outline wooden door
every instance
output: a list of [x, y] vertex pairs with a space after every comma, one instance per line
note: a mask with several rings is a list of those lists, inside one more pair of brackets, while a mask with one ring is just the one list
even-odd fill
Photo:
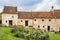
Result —
[[9, 20], [9, 26], [12, 26], [12, 20]]
[[28, 26], [28, 21], [25, 21], [25, 26]]

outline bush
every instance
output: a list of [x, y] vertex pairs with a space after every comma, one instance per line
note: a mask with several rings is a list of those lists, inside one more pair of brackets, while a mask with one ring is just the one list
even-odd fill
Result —
[[[16, 26], [18, 27], [14, 27], [11, 31], [13, 34], [14, 32], [14, 36], [20, 38], [25, 38], [27, 40], [31, 40], [29, 39], [34, 40], [46, 40], [44, 39], [48, 40], [47, 39], [49, 36], [47, 34], [43, 34], [45, 33], [41, 30], [29, 28], [26, 28], [22, 26]], [[43, 35], [45, 36], [42, 36]]]
[[19, 33], [16, 33], [14, 36], [19, 38]]
[[48, 40], [49, 36], [48, 33], [47, 35], [43, 35], [41, 36], [41, 40]]
[[24, 34], [20, 32], [16, 32], [15, 37], [22, 38], [24, 38]]
[[15, 33], [15, 30], [13, 29], [12, 28], [11, 33]]
[[48, 40], [49, 36], [47, 33], [44, 37], [45, 37], [45, 40]]
[[40, 37], [42, 34], [40, 30], [34, 30], [31, 34], [31, 38], [35, 40], [40, 40], [41, 37]]

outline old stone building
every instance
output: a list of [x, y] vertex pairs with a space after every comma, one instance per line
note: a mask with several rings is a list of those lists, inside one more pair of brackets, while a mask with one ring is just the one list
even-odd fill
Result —
[[2, 24], [9, 26], [10, 25], [17, 25], [17, 21], [18, 17], [17, 7], [5, 6], [4, 7], [2, 14]]
[[32, 27], [37, 28], [48, 31], [54, 31], [52, 30], [57, 31], [59, 31], [60, 29], [60, 9], [54, 9], [53, 5], [50, 11], [50, 12], [45, 11], [47, 12], [27, 12], [17, 11], [17, 7], [4, 6], [3, 13], [2, 11], [1, 16], [2, 24], [9, 26], [10, 25], [20, 25], [28, 27]]

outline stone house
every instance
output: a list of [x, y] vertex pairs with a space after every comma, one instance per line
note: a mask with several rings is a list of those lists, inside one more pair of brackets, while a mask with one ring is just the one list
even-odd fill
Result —
[[10, 25], [17, 25], [17, 21], [18, 17], [17, 7], [5, 6], [4, 7], [2, 14], [2, 24], [9, 26]]
[[2, 24], [9, 26], [10, 25], [20, 25], [28, 27], [32, 27], [37, 28], [48, 31], [54, 31], [52, 30], [59, 31], [60, 29], [60, 9], [54, 9], [53, 5], [51, 9], [48, 13], [47, 11], [45, 12], [29, 12], [17, 11], [17, 7], [5, 6], [4, 5], [3, 13], [2, 11], [1, 16]]

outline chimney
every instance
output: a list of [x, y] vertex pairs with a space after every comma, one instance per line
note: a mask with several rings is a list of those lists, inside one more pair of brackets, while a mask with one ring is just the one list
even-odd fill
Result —
[[54, 11], [54, 6], [51, 7], [51, 12], [54, 18], [56, 18]]
[[51, 11], [54, 15], [54, 6], [51, 7]]

